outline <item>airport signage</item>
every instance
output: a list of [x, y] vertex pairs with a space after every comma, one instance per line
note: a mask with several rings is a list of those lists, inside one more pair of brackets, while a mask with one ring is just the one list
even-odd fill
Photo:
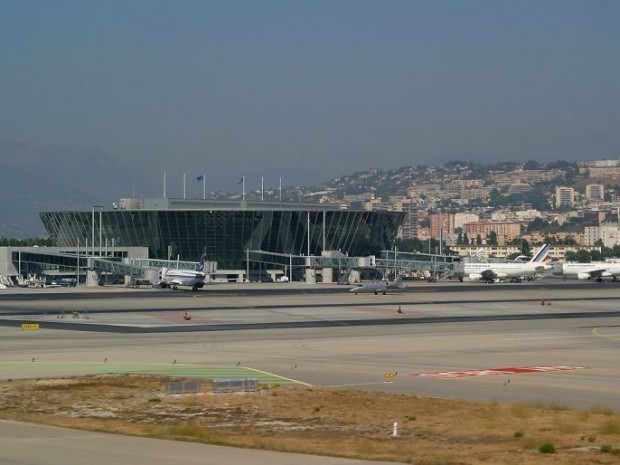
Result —
[[21, 329], [24, 331], [38, 331], [39, 329], [39, 323], [22, 323], [21, 325]]

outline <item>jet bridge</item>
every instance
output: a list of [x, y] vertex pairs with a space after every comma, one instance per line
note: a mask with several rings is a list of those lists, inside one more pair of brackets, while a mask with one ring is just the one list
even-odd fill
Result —
[[144, 280], [149, 280], [152, 284], [156, 284], [152, 280], [153, 276], [149, 276], [148, 267], [141, 266], [130, 262], [123, 262], [95, 257], [87, 257], [87, 265], [88, 269], [111, 274], [122, 275], [126, 277], [129, 281], [129, 283], [135, 283]]
[[293, 275], [298, 273], [303, 270], [303, 276], [306, 282], [311, 283], [316, 282], [316, 278], [317, 272], [320, 272], [323, 282], [333, 282], [333, 278], [334, 270], [338, 270], [338, 276], [342, 276], [343, 272], [348, 273], [351, 269], [372, 268], [376, 267], [375, 260], [375, 256], [351, 257], [337, 251], [325, 251], [323, 255], [319, 256], [309, 255], [299, 255], [278, 253], [259, 250], [246, 250], [246, 276], [250, 275], [249, 267], [252, 262], [277, 268], [290, 280], [294, 279]]
[[437, 279], [438, 277], [447, 278], [455, 277], [462, 280], [464, 272], [464, 267], [460, 257], [456, 256], [415, 253], [384, 250], [381, 253], [381, 258], [376, 260], [377, 267], [383, 269], [388, 273], [392, 270], [396, 272], [401, 272], [405, 270], [418, 270], [423, 272], [426, 278]]
[[348, 278], [353, 275], [352, 270], [359, 270], [365, 268], [373, 268], [381, 270], [385, 274], [391, 271], [416, 270], [422, 271], [426, 277], [462, 277], [463, 267], [459, 257], [382, 250], [380, 259], [373, 256], [351, 257], [336, 251], [327, 251], [321, 256], [309, 256], [277, 253], [258, 250], [246, 250], [246, 265], [249, 275], [249, 264], [253, 262], [279, 268], [292, 280], [293, 269], [304, 270], [307, 282], [313, 282], [313, 276], [316, 277], [316, 273], [319, 269], [324, 282], [332, 282], [335, 270], [339, 270], [337, 274], [340, 279], [344, 276]]
[[[164, 268], [173, 269], [188, 270], [192, 271], [196, 270], [197, 263], [194, 261], [167, 260], [138, 258], [131, 258], [129, 260], [132, 266], [135, 266], [143, 268], [155, 268], [159, 269]], [[208, 275], [217, 273], [217, 262], [211, 261], [204, 261], [204, 272]]]

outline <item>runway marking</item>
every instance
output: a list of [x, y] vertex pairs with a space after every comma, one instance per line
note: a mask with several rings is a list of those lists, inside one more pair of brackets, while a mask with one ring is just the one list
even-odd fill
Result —
[[600, 330], [605, 328], [603, 327], [597, 327], [592, 330], [592, 332], [595, 336], [599, 337], [616, 341], [620, 341], [620, 335], [608, 335], [602, 334], [601, 335]]
[[280, 380], [288, 381], [288, 382], [296, 384], [299, 384], [311, 387], [313, 385], [301, 381], [290, 378], [285, 377], [268, 372], [256, 369], [249, 367], [243, 367], [256, 373], [257, 373], [261, 374], [265, 376], [274, 377]]
[[587, 368], [585, 367], [577, 367], [558, 365], [549, 365], [545, 366], [516, 367], [492, 369], [480, 369], [460, 371], [433, 372], [431, 373], [413, 373], [412, 376], [447, 379], [482, 376], [497, 375], [527, 374], [530, 373], [543, 373], [550, 372], [569, 371]]
[[0, 362], [0, 372], [12, 372], [11, 378], [30, 377], [34, 374], [48, 376], [65, 377], [71, 375], [86, 375], [120, 373], [125, 374], [146, 374], [168, 376], [188, 377], [212, 379], [233, 378], [257, 378], [261, 384], [298, 384], [312, 386], [303, 382], [275, 374], [243, 366], [205, 366], [185, 364], [147, 364], [139, 364], [104, 362], [39, 362], [35, 358], [35, 362]]

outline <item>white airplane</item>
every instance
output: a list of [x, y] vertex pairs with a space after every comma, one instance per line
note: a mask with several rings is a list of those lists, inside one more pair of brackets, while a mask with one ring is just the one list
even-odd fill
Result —
[[197, 270], [170, 269], [166, 270], [162, 280], [159, 284], [159, 287], [164, 288], [168, 287], [176, 290], [179, 286], [185, 286], [192, 287], [192, 291], [196, 291], [204, 286], [204, 281], [206, 277], [205, 269], [206, 255], [206, 251], [202, 255], [200, 260], [197, 264]]
[[506, 262], [502, 263], [471, 262], [464, 264], [464, 274], [468, 277], [470, 281], [481, 281], [491, 283], [508, 280], [515, 282], [519, 282], [532, 279], [546, 271], [552, 270], [552, 266], [545, 264], [547, 258], [550, 250], [550, 244], [544, 244], [532, 258], [527, 262]]
[[603, 278], [612, 278], [613, 281], [618, 281], [618, 277], [620, 277], [620, 263], [592, 262], [594, 263], [563, 263], [561, 267], [561, 274], [565, 276], [577, 276], [577, 279], [582, 280], [588, 280], [593, 279], [599, 282], [603, 281]]
[[403, 279], [400, 275], [393, 281], [383, 280], [379, 282], [367, 283], [363, 283], [349, 290], [349, 292], [356, 295], [359, 293], [373, 293], [376, 295], [380, 293], [385, 295], [390, 291], [396, 292], [405, 290], [406, 286], [402, 283]]

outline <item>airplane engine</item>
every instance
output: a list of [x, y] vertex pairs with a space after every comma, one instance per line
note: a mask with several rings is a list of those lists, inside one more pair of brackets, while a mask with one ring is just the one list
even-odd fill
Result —
[[479, 273], [471, 273], [473, 274], [469, 274], [468, 277], [470, 281], [480, 281], [484, 280], [483, 276]]
[[580, 272], [577, 274], [577, 278], [580, 280], [587, 280], [591, 279], [591, 275], [589, 273], [585, 272]]

